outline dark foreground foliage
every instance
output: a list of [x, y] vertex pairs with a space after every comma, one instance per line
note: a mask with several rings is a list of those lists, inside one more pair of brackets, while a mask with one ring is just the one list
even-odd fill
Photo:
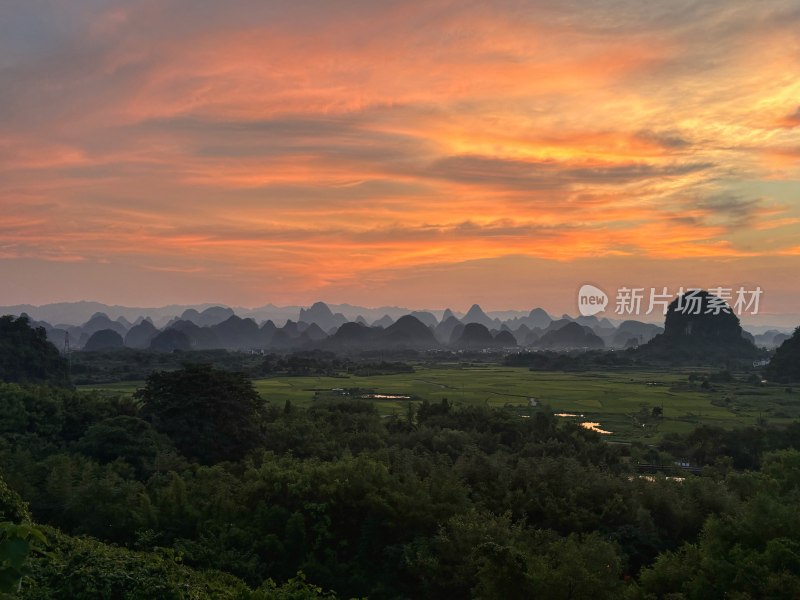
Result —
[[19, 383], [44, 383], [59, 386], [69, 386], [68, 364], [66, 360], [47, 339], [44, 328], [31, 328], [28, 316], [17, 317], [9, 316], [0, 316], [0, 381]]
[[[304, 411], [277, 399], [268, 404], [257, 397], [245, 378], [208, 367], [189, 367], [169, 375], [153, 374], [137, 403], [68, 390], [0, 384], [0, 463], [7, 486], [0, 483], [0, 515], [4, 520], [39, 523], [49, 542], [47, 553], [32, 553], [19, 596], [26, 598], [312, 598], [334, 589], [338, 597], [403, 598], [723, 598], [800, 598], [800, 426], [779, 430], [753, 428], [733, 433], [709, 429], [671, 438], [659, 449], [607, 444], [596, 434], [542, 412], [525, 419], [509, 412], [475, 407], [456, 410], [448, 402], [411, 407], [405, 417], [382, 418], [367, 401], [321, 401]], [[681, 479], [638, 473], [636, 461], [671, 463], [674, 457], [688, 457], [704, 470], [698, 477], [674, 470]]]

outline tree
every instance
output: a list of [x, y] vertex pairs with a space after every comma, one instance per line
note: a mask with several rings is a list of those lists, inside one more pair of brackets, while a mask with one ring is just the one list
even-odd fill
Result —
[[800, 502], [800, 451], [784, 450], [765, 455], [762, 471], [728, 475], [728, 483], [746, 494], [744, 500], [734, 512], [709, 516], [697, 543], [684, 543], [677, 551], [661, 553], [651, 568], [643, 570], [641, 577], [641, 597], [722, 598], [759, 598], [792, 599], [800, 597], [800, 517], [796, 508]]
[[226, 460], [238, 460], [261, 441], [260, 420], [264, 403], [248, 378], [243, 374], [216, 369], [210, 365], [185, 365], [182, 369], [171, 372], [155, 372], [150, 375], [144, 388], [137, 391], [135, 397], [142, 402], [142, 416], [151, 422], [157, 430], [169, 436], [184, 455], [208, 464]]
[[69, 386], [68, 363], [52, 343], [47, 340], [46, 331], [43, 327], [31, 328], [27, 315], [16, 318], [9, 316], [0, 317], [0, 380], [15, 383], [47, 383], [59, 386]]
[[147, 471], [162, 447], [170, 445], [168, 440], [161, 441], [162, 436], [155, 431], [151, 424], [139, 418], [125, 415], [121, 415], [104, 420], [89, 427], [86, 433], [79, 441], [77, 447], [82, 453], [103, 463], [110, 462], [120, 458], [132, 465], [140, 475]]
[[30, 522], [30, 514], [26, 504], [14, 490], [10, 489], [1, 474], [0, 477], [0, 521], [26, 522]]
[[27, 523], [17, 524], [9, 522], [0, 522], [0, 597], [7, 598], [12, 598], [11, 593], [19, 591], [22, 578], [31, 573], [29, 561], [29, 555], [36, 550], [41, 552], [48, 542], [43, 533], [37, 528]]
[[5, 595], [18, 591], [21, 579], [30, 573], [29, 566], [29, 557], [32, 552], [41, 551], [46, 544], [44, 534], [30, 523], [30, 514], [26, 505], [19, 495], [7, 486], [2, 476], [0, 476], [0, 598], [13, 597]]

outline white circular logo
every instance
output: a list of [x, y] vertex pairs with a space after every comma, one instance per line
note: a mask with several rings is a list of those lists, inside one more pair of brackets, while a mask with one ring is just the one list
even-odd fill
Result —
[[608, 303], [608, 297], [603, 290], [589, 284], [583, 284], [578, 293], [578, 305], [579, 311], [582, 316], [592, 316], [604, 311]]

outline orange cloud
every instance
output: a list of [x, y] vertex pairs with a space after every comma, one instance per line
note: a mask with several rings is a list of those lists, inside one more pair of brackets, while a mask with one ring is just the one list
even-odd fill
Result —
[[[150, 2], [112, 3], [97, 15], [79, 2], [39, 17], [43, 30], [0, 43], [5, 69], [0, 70], [0, 259], [36, 270], [36, 263], [62, 260], [125, 267], [146, 286], [166, 272], [190, 281], [228, 281], [231, 296], [256, 297], [259, 281], [280, 281], [282, 297], [301, 301], [334, 289], [363, 294], [370, 284], [405, 280], [419, 269], [437, 270], [443, 283], [465, 263], [527, 259], [557, 262], [565, 272], [585, 259], [609, 265], [614, 257], [627, 257], [643, 267], [651, 261], [719, 260], [721, 273], [751, 256], [796, 256], [789, 239], [800, 232], [797, 199], [770, 185], [800, 180], [796, 104], [799, 91], [796, 17], [789, 1], [732, 8], [726, 3], [656, 15], [646, 6], [629, 7], [624, 15], [587, 1], [574, 7], [509, 0], [500, 4], [467, 6], [449, 2], [360, 3], [292, 5], [244, 1], [234, 10], [211, 4], [192, 12]], [[414, 305], [416, 290], [403, 301]]]

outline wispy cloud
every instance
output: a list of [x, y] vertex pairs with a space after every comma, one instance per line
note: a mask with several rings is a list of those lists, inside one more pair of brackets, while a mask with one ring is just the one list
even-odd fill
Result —
[[[455, 268], [470, 261], [543, 260], [568, 265], [591, 259], [602, 265], [619, 255], [640, 261], [718, 259], [723, 273], [731, 261], [754, 256], [795, 256], [800, 197], [775, 182], [800, 182], [800, 41], [800, 11], [792, 0], [771, 0], [764, 3], [684, 0], [668, 3], [508, 0], [499, 3], [322, 1], [298, 3], [246, 0], [230, 3], [79, 0], [75, 2], [6, 2], [0, 12], [0, 258], [36, 273], [37, 261], [116, 265], [146, 286], [162, 274], [207, 280], [211, 292], [225, 279], [231, 303], [260, 302], [278, 290], [288, 301], [305, 301], [347, 287], [369, 296], [369, 283], [407, 280], [418, 269]], [[87, 269], [73, 279], [75, 288], [94, 280]], [[421, 291], [407, 286], [407, 303], [414, 304]], [[511, 290], [497, 287], [498, 300]]]

